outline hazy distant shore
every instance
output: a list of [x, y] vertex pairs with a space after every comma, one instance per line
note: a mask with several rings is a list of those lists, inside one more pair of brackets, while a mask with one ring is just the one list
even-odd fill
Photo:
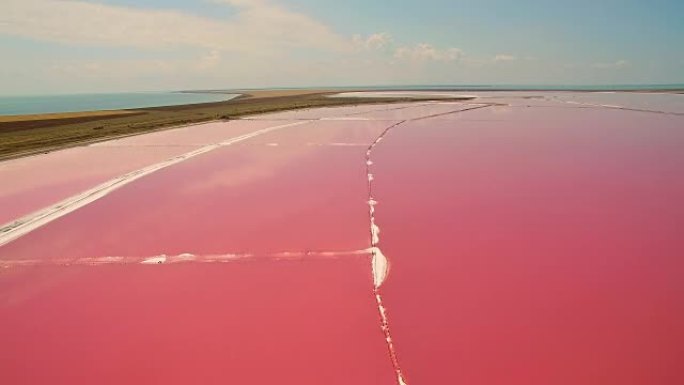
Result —
[[190, 124], [219, 120], [226, 120], [247, 115], [303, 108], [366, 104], [403, 102], [417, 99], [387, 98], [331, 98], [327, 96], [340, 91], [310, 89], [294, 90], [235, 90], [230, 92], [241, 95], [231, 100], [218, 102], [121, 110], [73, 112], [57, 114], [37, 114], [8, 116], [0, 117], [0, 160], [30, 155], [62, 148], [87, 144], [119, 137], [133, 135]]
[[30, 115], [50, 113], [54, 114], [71, 113], [78, 113], [86, 111], [106, 111], [147, 108], [178, 105], [196, 104], [227, 101], [240, 95], [233, 93], [204, 93], [152, 92], [129, 92], [125, 93], [70, 94], [55, 95], [0, 96], [0, 117], [11, 115]]
[[[329, 96], [343, 92], [358, 91], [435, 91], [463, 93], [488, 91], [527, 92], [616, 92], [669, 93], [684, 94], [684, 87], [670, 86], [666, 88], [656, 86], [630, 89], [623, 89], [606, 87], [587, 90], [581, 89], [547, 87], [542, 89], [518, 87], [489, 87], [412, 86], [408, 87], [376, 87], [309, 89], [270, 89], [198, 90], [176, 91], [180, 93], [206, 93], [238, 95], [229, 100], [206, 103], [128, 109], [0, 116], [0, 160], [34, 154], [72, 146], [81, 145], [123, 136], [134, 135], [178, 126], [217, 120], [235, 118], [248, 115], [302, 108], [411, 101], [433, 99], [429, 97], [421, 98], [409, 97], [378, 97], [368, 98], [342, 97], [330, 98]], [[457, 93], [452, 99], [461, 99]]]

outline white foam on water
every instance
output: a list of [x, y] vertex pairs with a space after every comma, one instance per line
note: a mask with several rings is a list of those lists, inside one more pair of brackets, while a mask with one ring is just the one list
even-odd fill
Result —
[[161, 264], [165, 263], [167, 259], [166, 256], [162, 255], [162, 256], [148, 258], [143, 260], [143, 261], [139, 263], [143, 264]]
[[357, 256], [372, 256], [373, 250], [369, 249], [342, 251], [286, 251], [260, 254], [248, 253], [234, 253], [212, 254], [203, 255], [199, 254], [185, 253], [177, 255], [171, 255], [163, 254], [143, 257], [121, 256], [88, 257], [78, 258], [57, 258], [14, 260], [0, 260], [0, 267], [7, 268], [29, 266], [76, 266], [81, 265], [94, 266], [121, 264], [171, 264], [194, 263], [225, 263], [244, 260], [256, 259], [279, 261], [314, 259], [333, 259]]
[[401, 369], [391, 334], [389, 324], [387, 308], [383, 304], [380, 288], [387, 279], [390, 269], [390, 264], [388, 259], [379, 247], [380, 241], [380, 227], [377, 225], [375, 216], [378, 203], [373, 194], [373, 186], [374, 176], [371, 171], [373, 163], [371, 159], [372, 151], [377, 144], [380, 143], [384, 135], [388, 133], [390, 129], [402, 123], [398, 123], [390, 127], [371, 145], [366, 153], [366, 168], [368, 183], [368, 200], [371, 241], [371, 247], [369, 250], [371, 254], [371, 268], [373, 280], [373, 291], [381, 321], [380, 326], [385, 338], [389, 353], [390, 358], [397, 377], [397, 383], [400, 385], [407, 385]]
[[322, 147], [326, 146], [339, 147], [364, 147], [368, 145], [367, 143], [353, 143], [343, 142], [339, 142], [319, 143], [309, 142], [305, 144], [308, 146], [315, 146]]
[[389, 263], [387, 259], [382, 252], [378, 247], [372, 247], [372, 269], [374, 281], [374, 285], [376, 289], [380, 288], [386, 279], [389, 271]]
[[324, 117], [319, 119], [319, 120], [324, 121], [368, 121], [373, 119], [362, 117], [347, 116], [343, 116], [341, 117]]

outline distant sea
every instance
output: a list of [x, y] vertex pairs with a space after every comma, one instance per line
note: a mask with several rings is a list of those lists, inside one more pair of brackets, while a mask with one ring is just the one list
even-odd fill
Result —
[[[228, 91], [214, 90], [210, 91], [178, 92], [151, 92], [54, 95], [44, 96], [0, 96], [0, 115], [15, 115], [110, 110], [143, 108], [205, 103], [223, 101], [235, 98], [239, 94], [232, 94]], [[414, 85], [376, 86], [322, 87], [304, 87], [308, 88], [335, 89], [346, 90], [350, 89], [363, 90], [444, 90], [467, 91], [521, 91], [525, 90], [568, 91], [611, 91], [684, 90], [684, 84], [614, 85], [462, 85]], [[274, 88], [267, 89], [303, 89], [301, 88]], [[257, 88], [262, 90], [267, 88]]]
[[453, 85], [445, 84], [441, 85], [427, 84], [425, 85], [395, 85], [355, 86], [327, 86], [305, 87], [281, 87], [242, 89], [247, 90], [282, 90], [315, 89], [348, 91], [348, 90], [371, 91], [381, 90], [384, 91], [417, 91], [421, 90], [448, 91], [650, 91], [654, 90], [665, 91], [680, 91], [684, 90], [684, 84], [653, 84], [631, 85], [514, 85], [461, 84]]
[[409, 85], [381, 86], [341, 87], [319, 87], [327, 89], [347, 89], [370, 90], [443, 90], [466, 91], [523, 91], [527, 90], [542, 91], [620, 91], [677, 90], [684, 90], [684, 84], [653, 84], [631, 85], [621, 85], [617, 84], [613, 85], [480, 85], [476, 84], [466, 85]]
[[238, 94], [216, 93], [152, 92], [134, 93], [80, 94], [40, 96], [19, 96], [15, 97], [5, 96], [0, 96], [0, 115], [15, 115], [72, 112], [144, 108], [215, 102], [229, 100], [239, 96]]

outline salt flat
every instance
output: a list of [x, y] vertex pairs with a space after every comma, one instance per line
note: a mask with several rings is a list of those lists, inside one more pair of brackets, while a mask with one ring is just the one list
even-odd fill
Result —
[[[0, 163], [0, 194], [0, 222], [7, 222], [0, 235], [8, 240], [0, 249], [0, 372], [13, 383], [52, 384], [161, 382], [180, 385], [200, 379], [202, 383], [395, 384], [449, 383], [672, 384], [684, 381], [680, 360], [684, 337], [683, 241], [679, 233], [684, 224], [684, 139], [683, 95], [512, 91], [467, 93], [477, 98], [459, 103], [443, 101], [302, 110], [193, 126], [132, 137]], [[72, 198], [108, 183], [113, 186], [84, 201]], [[40, 216], [58, 210], [65, 215]]]

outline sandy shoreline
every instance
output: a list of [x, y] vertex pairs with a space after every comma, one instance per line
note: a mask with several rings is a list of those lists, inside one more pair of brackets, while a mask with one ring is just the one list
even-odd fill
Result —
[[[73, 112], [67, 113], [0, 116], [0, 161], [69, 147], [78, 146], [105, 140], [211, 121], [234, 119], [249, 115], [305, 108], [428, 100], [434, 98], [394, 97], [328, 97], [335, 94], [347, 92], [390, 92], [383, 89], [323, 89], [285, 89], [257, 90], [243, 89], [219, 91], [179, 91], [188, 92], [238, 93], [243, 95], [227, 101], [122, 110]], [[467, 93], [476, 92], [502, 95], [520, 92], [531, 93], [535, 92], [577, 94], [604, 94], [611, 93], [652, 95], [657, 94], [681, 94], [684, 90], [666, 89], [634, 90], [594, 90], [590, 91], [574, 90], [544, 90], [478, 89], [445, 88], [441, 89], [430, 89], [430, 93]], [[453, 99], [457, 100], [460, 95], [452, 94]], [[419, 89], [409, 89], [414, 93], [419, 93]], [[392, 93], [402, 92], [398, 89]]]
[[18, 116], [6, 117], [0, 120], [0, 161], [65, 148], [93, 143], [105, 140], [194, 124], [220, 120], [228, 120], [248, 115], [306, 108], [381, 103], [401, 102], [401, 99], [387, 98], [362, 99], [354, 98], [329, 98], [328, 94], [335, 93], [328, 90], [309, 89], [311, 90], [245, 90], [244, 96], [226, 101], [208, 103], [134, 109], [105, 112], [84, 112], [78, 113]]

